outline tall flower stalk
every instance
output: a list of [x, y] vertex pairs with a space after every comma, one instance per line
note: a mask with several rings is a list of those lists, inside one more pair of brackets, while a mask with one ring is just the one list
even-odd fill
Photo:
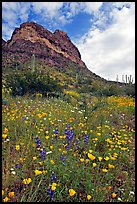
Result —
[[65, 125], [67, 126], [65, 130], [66, 137], [68, 141], [68, 145], [67, 148], [69, 151], [71, 144], [71, 142], [74, 136], [74, 134], [73, 129], [70, 128], [70, 124]]

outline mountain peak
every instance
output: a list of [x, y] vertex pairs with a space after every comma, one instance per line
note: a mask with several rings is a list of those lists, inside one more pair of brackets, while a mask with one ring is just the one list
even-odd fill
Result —
[[[7, 48], [7, 52], [9, 52], [11, 56], [9, 56], [10, 59], [13, 55], [13, 58], [18, 58], [18, 62], [24, 62], [28, 60], [32, 55], [34, 53], [37, 57], [39, 59], [47, 64], [53, 65], [63, 66], [70, 61], [71, 61], [81, 66], [86, 67], [84, 63], [81, 59], [81, 56], [79, 51], [76, 46], [72, 43], [66, 32], [57, 29], [54, 33], [53, 33], [46, 29], [42, 26], [34, 22], [26, 22], [21, 24], [19, 28], [15, 28], [15, 29], [10, 40], [8, 40], [6, 44]], [[13, 60], [8, 60], [11, 61]]]
[[55, 36], [59, 35], [63, 37], [68, 37], [67, 33], [61, 30], [57, 29], [56, 31], [55, 29], [54, 35], [57, 35]]

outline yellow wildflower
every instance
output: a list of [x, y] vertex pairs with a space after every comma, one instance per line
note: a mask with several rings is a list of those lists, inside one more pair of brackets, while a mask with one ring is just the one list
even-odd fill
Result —
[[42, 170], [42, 173], [45, 174], [47, 173], [47, 170]]
[[6, 134], [8, 131], [7, 127], [6, 129], [5, 127], [3, 132]]
[[92, 160], [93, 161], [96, 157], [89, 153], [88, 154], [88, 158]]
[[69, 189], [69, 194], [70, 196], [74, 196], [76, 193], [76, 191], [72, 189]]
[[8, 196], [7, 198], [6, 196], [3, 200], [3, 202], [8, 202], [9, 200]]
[[80, 161], [83, 162], [84, 162], [84, 158], [80, 158]]
[[44, 132], [47, 134], [50, 132], [48, 130]]
[[109, 171], [106, 169], [102, 169], [102, 172], [106, 172], [105, 173]]
[[118, 195], [116, 193], [112, 193], [112, 198], [114, 198]]
[[54, 191], [56, 188], [56, 186], [52, 186], [51, 189], [52, 190]]
[[53, 148], [52, 144], [50, 147], [50, 150], [54, 149]]
[[116, 158], [115, 157], [111, 157], [111, 160], [116, 160]]
[[87, 195], [87, 199], [90, 200], [92, 198], [91, 195]]
[[20, 145], [16, 145], [15, 149], [18, 151], [19, 149], [20, 151]]
[[97, 133], [98, 136], [101, 136], [101, 133]]
[[49, 136], [44, 137], [47, 139], [49, 139]]
[[54, 182], [51, 184], [54, 186], [58, 185]]
[[43, 171], [35, 170], [34, 169], [35, 175], [39, 175], [43, 173], [41, 172]]
[[101, 161], [102, 159], [102, 157], [98, 157], [98, 160]]
[[109, 186], [107, 187], [109, 191], [110, 190], [112, 189], [112, 186]]
[[86, 164], [91, 160], [87, 159], [85, 160]]
[[25, 158], [21, 158], [20, 156], [19, 160], [22, 162], [27, 159]]
[[104, 159], [107, 161], [110, 159], [107, 155]]
[[125, 147], [121, 148], [121, 150], [125, 151], [126, 150], [129, 148], [123, 148]]
[[14, 197], [14, 192], [9, 192], [8, 195], [10, 198]]
[[98, 164], [95, 163], [93, 163], [93, 167], [94, 167]]
[[31, 178], [27, 178], [29, 179], [24, 179], [23, 182], [23, 184], [27, 185], [32, 182]]
[[39, 165], [42, 166], [43, 162], [41, 162], [43, 161], [39, 162]]
[[41, 114], [37, 114], [37, 115], [40, 119], [42, 116]]
[[7, 138], [7, 134], [2, 134], [2, 138], [5, 139]]
[[94, 152], [92, 151], [94, 150], [89, 150], [90, 153]]
[[114, 168], [114, 165], [108, 164], [108, 168]]
[[105, 141], [109, 143], [110, 141], [110, 139], [108, 137]]
[[113, 155], [115, 157], [117, 157], [118, 154], [114, 152]]
[[131, 140], [128, 140], [129, 143], [132, 143]]
[[51, 159], [50, 162], [53, 164], [55, 164], [54, 160]]
[[2, 190], [2, 197], [4, 194], [4, 190]]
[[36, 155], [34, 158], [33, 156], [33, 160], [36, 160], [37, 159]]

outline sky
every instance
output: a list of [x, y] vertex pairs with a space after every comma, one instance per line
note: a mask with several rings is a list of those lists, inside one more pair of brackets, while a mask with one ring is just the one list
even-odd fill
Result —
[[135, 2], [2, 2], [2, 38], [6, 41], [10, 39], [15, 28], [20, 26], [23, 22], [31, 21], [35, 22], [41, 25], [46, 29], [53, 32], [57, 29], [61, 30], [66, 32], [73, 44], [79, 49], [82, 59], [88, 68], [90, 70], [94, 73], [105, 79], [109, 80], [122, 82], [126, 77], [131, 75], [135, 83]]

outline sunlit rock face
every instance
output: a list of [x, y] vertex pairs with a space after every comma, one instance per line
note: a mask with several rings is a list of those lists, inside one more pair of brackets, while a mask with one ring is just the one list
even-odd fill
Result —
[[12, 35], [11, 39], [6, 42], [2, 40], [3, 65], [15, 63], [15, 62], [19, 63], [23, 63], [31, 58], [34, 53], [35, 57], [45, 63], [54, 66], [58, 66], [62, 67], [69, 63], [69, 62], [73, 62], [83, 67], [86, 67], [84, 63], [81, 59], [81, 55], [76, 46], [72, 43], [70, 39], [66, 33], [60, 30], [57, 30], [53, 33], [49, 31], [40, 25], [37, 24], [33, 22], [27, 22], [20, 25], [20, 28], [15, 28], [15, 29]]

